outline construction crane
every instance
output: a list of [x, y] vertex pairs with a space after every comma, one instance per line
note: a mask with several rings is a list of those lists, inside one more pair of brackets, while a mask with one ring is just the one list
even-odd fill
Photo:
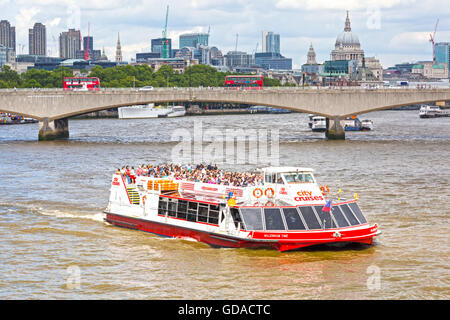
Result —
[[433, 35], [430, 34], [430, 40], [428, 40], [432, 43], [433, 55], [433, 64], [437, 63], [436, 62], [435, 47], [435, 37], [439, 20], [439, 18], [438, 18], [436, 23]]
[[258, 47], [259, 47], [259, 43], [257, 41], [255, 50], [253, 54], [257, 53]]
[[169, 52], [167, 34], [168, 16], [169, 9], [169, 5], [167, 5], [166, 16], [165, 25], [164, 29], [162, 33], [162, 58], [169, 58]]

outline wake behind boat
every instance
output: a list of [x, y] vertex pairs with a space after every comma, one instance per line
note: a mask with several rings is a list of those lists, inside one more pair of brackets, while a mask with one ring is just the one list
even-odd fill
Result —
[[105, 221], [113, 225], [144, 231], [163, 236], [194, 239], [214, 247], [247, 248], [272, 248], [284, 251], [321, 244], [335, 244], [360, 243], [371, 245], [375, 236], [380, 234], [377, 224], [369, 224], [358, 205], [357, 200], [332, 199], [327, 186], [318, 186], [311, 168], [271, 167], [262, 169], [255, 173], [246, 173], [238, 174], [217, 169], [204, 167], [190, 168], [170, 165], [156, 168], [139, 168], [136, 173], [117, 172], [112, 178], [110, 198], [105, 213]]

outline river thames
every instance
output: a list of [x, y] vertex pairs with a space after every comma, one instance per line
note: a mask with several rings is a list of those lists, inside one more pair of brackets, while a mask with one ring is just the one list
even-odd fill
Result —
[[[307, 124], [307, 115], [301, 113], [213, 116], [194, 116], [177, 118], [129, 120], [107, 119], [69, 120], [70, 138], [62, 141], [38, 142], [38, 124], [0, 126], [0, 171], [2, 183], [0, 201], [0, 299], [450, 299], [450, 220], [450, 118], [420, 119], [417, 111], [381, 111], [361, 116], [374, 121], [374, 131], [346, 133], [346, 141], [327, 141], [322, 133], [312, 133]], [[172, 133], [179, 128], [192, 129], [194, 121], [201, 121], [203, 128], [227, 129], [274, 128], [279, 132], [279, 166], [313, 167], [318, 181], [334, 190], [341, 188], [345, 196], [352, 197], [356, 191], [359, 195], [359, 204], [370, 223], [377, 223], [382, 233], [373, 247], [353, 247], [342, 249], [305, 250], [281, 253], [273, 250], [217, 249], [192, 241], [163, 238], [150, 234], [111, 226], [103, 221], [103, 212], [108, 202], [111, 174], [121, 166], [171, 161], [171, 152], [176, 143], [170, 140]], [[252, 169], [254, 165], [231, 165], [237, 171]]]

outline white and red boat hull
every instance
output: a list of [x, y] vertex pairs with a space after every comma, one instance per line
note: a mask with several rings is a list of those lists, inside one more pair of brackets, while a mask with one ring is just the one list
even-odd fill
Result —
[[250, 236], [245, 238], [226, 234], [215, 233], [177, 225], [171, 224], [111, 213], [106, 213], [105, 221], [113, 225], [151, 233], [161, 236], [185, 239], [193, 239], [199, 242], [205, 243], [213, 247], [240, 248], [270, 248], [285, 251], [316, 245], [338, 243], [358, 243], [372, 245], [374, 237], [380, 234], [377, 225], [371, 225], [367, 224], [354, 227], [320, 230], [272, 232], [264, 231], [250, 231]]

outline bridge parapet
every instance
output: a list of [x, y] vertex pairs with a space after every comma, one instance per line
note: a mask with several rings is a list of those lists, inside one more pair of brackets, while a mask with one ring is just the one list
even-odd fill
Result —
[[343, 119], [347, 116], [412, 104], [429, 103], [439, 101], [450, 101], [450, 88], [413, 89], [409, 88], [390, 89], [371, 89], [348, 87], [325, 89], [327, 88], [310, 88], [272, 87], [259, 90], [232, 90], [224, 88], [156, 88], [147, 91], [131, 88], [104, 88], [99, 91], [64, 91], [60, 89], [37, 89], [33, 90], [15, 89], [0, 89], [0, 111], [19, 114], [40, 120], [49, 122], [91, 112], [124, 106], [153, 103], [157, 104], [167, 102], [218, 102], [268, 106], [324, 116], [332, 120]]

